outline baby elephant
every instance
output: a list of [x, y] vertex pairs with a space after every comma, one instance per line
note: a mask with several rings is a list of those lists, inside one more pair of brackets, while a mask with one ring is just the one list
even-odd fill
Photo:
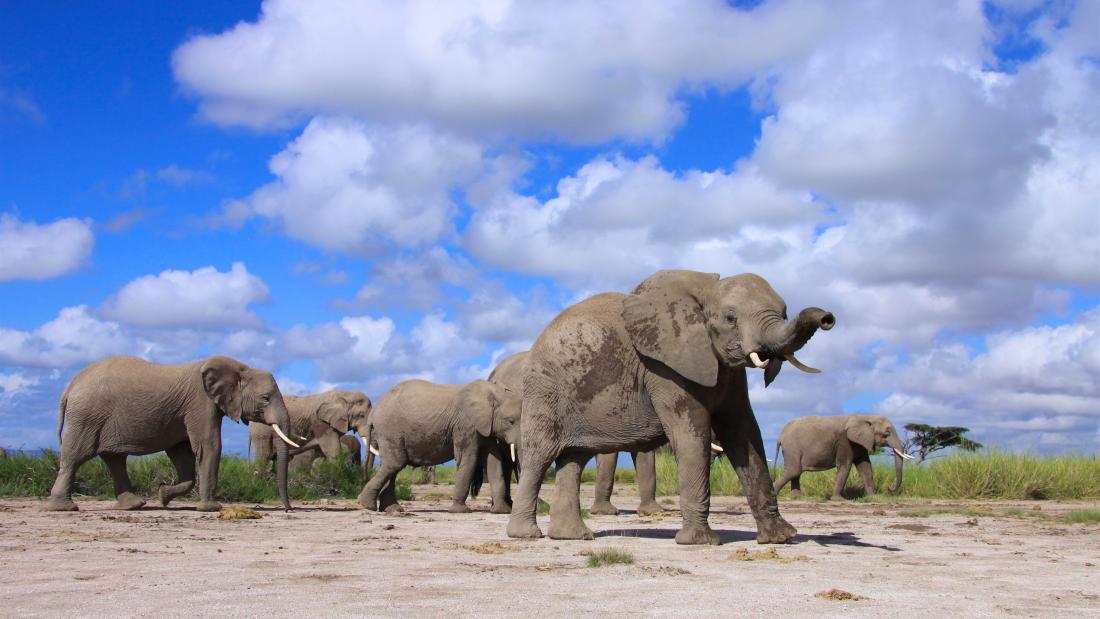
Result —
[[[469, 512], [465, 502], [475, 475], [480, 455], [491, 452], [511, 465], [510, 449], [519, 439], [521, 399], [501, 386], [481, 379], [465, 385], [440, 385], [421, 380], [408, 380], [396, 385], [379, 400], [371, 412], [365, 441], [370, 445], [377, 444], [381, 462], [376, 473], [364, 487], [359, 497], [360, 504], [369, 509], [400, 511], [395, 494], [396, 475], [407, 465], [418, 466], [439, 465], [454, 458], [457, 468], [450, 512]], [[490, 476], [494, 513], [508, 513], [510, 506], [504, 494], [503, 480]]]
[[863, 479], [866, 491], [872, 495], [876, 492], [869, 455], [875, 448], [888, 446], [894, 451], [896, 476], [894, 486], [887, 492], [896, 493], [902, 484], [902, 459], [913, 459], [904, 451], [894, 425], [885, 417], [854, 414], [845, 416], [807, 416], [790, 421], [783, 429], [776, 446], [776, 465], [780, 448], [782, 448], [784, 468], [783, 476], [774, 483], [776, 494], [786, 483], [791, 482], [791, 499], [800, 498], [800, 474], [805, 471], [824, 471], [836, 467], [838, 472], [832, 500], [840, 500], [852, 465], [855, 464]]

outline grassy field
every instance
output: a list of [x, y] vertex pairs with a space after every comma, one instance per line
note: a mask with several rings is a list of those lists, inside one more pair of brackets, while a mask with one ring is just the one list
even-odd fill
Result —
[[[936, 499], [1077, 500], [1100, 499], [1100, 456], [1038, 456], [987, 451], [974, 454], [959, 454], [905, 467], [900, 497]], [[362, 487], [360, 468], [344, 460], [320, 462], [310, 470], [292, 471], [289, 486], [292, 501], [357, 497]], [[247, 502], [274, 502], [278, 498], [271, 465], [255, 465], [234, 455], [222, 459], [217, 495], [220, 501]], [[0, 461], [0, 496], [47, 496], [57, 470], [57, 454], [48, 451], [40, 456], [14, 454]], [[175, 472], [165, 455], [129, 458], [130, 477], [138, 494], [152, 497], [161, 483], [175, 483]], [[114, 487], [105, 465], [97, 458], [81, 467], [76, 484], [76, 494], [112, 498]], [[741, 495], [741, 485], [728, 460], [722, 457], [711, 467], [711, 488], [715, 495]], [[802, 474], [803, 499], [828, 499], [835, 482], [835, 471]], [[657, 456], [657, 493], [662, 496], [678, 494], [676, 461], [668, 452]], [[405, 500], [411, 497], [411, 486], [428, 482], [427, 470], [406, 468], [398, 477], [398, 498]], [[884, 463], [874, 465], [876, 485], [882, 490], [893, 483], [893, 465]], [[845, 493], [849, 499], [872, 500], [863, 491], [858, 473], [852, 470]], [[436, 483], [445, 484], [454, 482], [454, 466], [436, 467]], [[616, 474], [616, 484], [634, 484], [634, 469], [620, 467]], [[581, 478], [587, 483], [595, 480], [595, 468], [586, 468]], [[789, 485], [780, 492], [780, 499], [789, 496]]]

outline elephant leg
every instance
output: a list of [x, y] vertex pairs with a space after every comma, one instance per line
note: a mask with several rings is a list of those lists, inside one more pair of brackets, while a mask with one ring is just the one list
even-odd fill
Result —
[[632, 453], [640, 500], [640, 504], [637, 513], [641, 516], [649, 516], [665, 510], [655, 499], [656, 489], [656, 473], [655, 468], [656, 450]]
[[94, 452], [90, 450], [79, 450], [69, 448], [70, 443], [74, 445], [78, 442], [75, 432], [70, 432], [63, 444], [59, 461], [59, 470], [44, 509], [48, 511], [77, 511], [77, 505], [71, 499], [76, 473], [81, 465], [94, 457]]
[[791, 488], [790, 497], [795, 500], [800, 499], [801, 495], [800, 477], [800, 473], [794, 476], [791, 480]]
[[594, 536], [591, 530], [585, 525], [581, 516], [579, 498], [581, 471], [591, 455], [572, 453], [560, 457], [557, 461], [555, 480], [555, 493], [550, 510], [550, 523], [548, 534], [551, 539], [574, 539], [593, 540]]
[[851, 468], [851, 462], [840, 464], [838, 464], [837, 471], [837, 480], [831, 500], [844, 500], [843, 494]]
[[865, 492], [869, 495], [876, 494], [876, 488], [873, 475], [873, 469], [869, 459], [862, 459], [856, 463], [856, 467], [862, 478], [864, 484]]
[[[519, 482], [513, 497], [513, 506], [506, 531], [509, 537], [518, 538], [542, 538], [542, 533], [537, 524], [536, 514], [538, 495], [545, 473], [557, 455], [545, 445], [549, 437], [541, 436], [534, 440], [525, 436], [522, 446], [522, 463]], [[536, 402], [531, 407], [542, 406], [542, 402]], [[525, 401], [524, 406], [526, 416], [528, 405]], [[530, 422], [524, 421], [525, 426]]]
[[[461, 447], [456, 443], [455, 447], [456, 473], [452, 496], [452, 503], [447, 510], [452, 513], [467, 513], [471, 511], [466, 504], [466, 499], [469, 494], [474, 474], [478, 465], [477, 448], [477, 440], [472, 440], [471, 444]], [[434, 466], [430, 469], [434, 472]]]
[[614, 485], [618, 452], [597, 454], [597, 475], [594, 501], [589, 511], [596, 515], [616, 515], [620, 512], [610, 501]]
[[190, 444], [185, 441], [165, 450], [177, 473], [177, 483], [173, 485], [161, 485], [158, 490], [158, 497], [162, 506], [167, 507], [170, 501], [177, 497], [184, 495], [190, 492], [194, 486], [196, 477], [195, 456]]
[[790, 466], [784, 469], [782, 476], [779, 477], [774, 484], [774, 491], [777, 496], [784, 485], [791, 482], [791, 499], [798, 499], [800, 495], [800, 481], [801, 470], [795, 466]]
[[221, 443], [220, 428], [216, 427], [211, 429], [205, 438], [205, 445], [200, 443], [197, 450], [193, 442], [192, 447], [197, 454], [198, 470], [199, 497], [200, 501], [196, 507], [198, 511], [208, 512], [219, 511], [221, 506], [215, 499], [215, 493], [217, 485], [221, 452]]
[[[396, 511], [400, 509], [396, 499], [395, 485], [397, 474], [405, 467], [407, 460], [403, 446], [399, 448], [388, 448], [383, 451], [381, 463], [365, 485], [358, 498], [360, 505], [367, 509], [376, 510]], [[379, 503], [379, 496], [388, 484], [390, 487], [389, 491], [392, 495], [392, 502], [384, 505]]]
[[399, 504], [396, 494], [396, 475], [394, 481], [389, 483], [386, 483], [380, 492], [378, 498], [378, 511], [390, 513], [399, 512], [403, 512], [404, 508]]
[[503, 463], [499, 447], [493, 446], [487, 455], [486, 466], [486, 474], [491, 488], [492, 502], [491, 513], [502, 514], [511, 512], [511, 502], [508, 490], [508, 480], [506, 476], [506, 468]]
[[780, 515], [775, 490], [767, 464], [761, 433], [748, 399], [747, 381], [743, 370], [734, 374], [734, 383], [730, 385], [731, 395], [723, 410], [714, 416], [714, 427], [717, 438], [738, 475], [746, 494], [747, 500], [757, 525], [757, 543], [787, 543], [798, 531]]
[[665, 428], [675, 453], [678, 464], [682, 525], [675, 538], [676, 543], [687, 545], [709, 544], [716, 545], [720, 543], [718, 536], [711, 529], [708, 523], [710, 500], [709, 468], [710, 458], [710, 449], [709, 440], [702, 440], [684, 423]]
[[101, 459], [105, 462], [112, 477], [116, 499], [116, 508], [123, 510], [133, 510], [138, 509], [145, 505], [145, 501], [133, 493], [131, 482], [129, 478], [126, 463], [127, 456], [123, 454], [100, 454]]

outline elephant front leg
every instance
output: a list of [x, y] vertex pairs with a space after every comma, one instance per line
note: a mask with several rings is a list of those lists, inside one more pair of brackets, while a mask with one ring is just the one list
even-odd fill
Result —
[[839, 501], [844, 500], [843, 493], [851, 468], [851, 462], [845, 462], [843, 463], [838, 463], [837, 470], [837, 477], [835, 487], [831, 499]]
[[579, 499], [580, 479], [583, 466], [591, 456], [587, 454], [567, 454], [558, 459], [555, 477], [555, 494], [550, 509], [550, 524], [548, 534], [552, 539], [574, 539], [593, 540], [594, 536], [591, 530], [585, 525], [581, 516]]
[[597, 475], [594, 500], [589, 512], [595, 515], [617, 515], [620, 511], [609, 501], [613, 491], [618, 452], [597, 454]]
[[765, 453], [760, 431], [754, 416], [746, 401], [742, 409], [715, 416], [715, 430], [720, 442], [739, 477], [758, 528], [757, 543], [785, 543], [794, 537], [797, 531], [780, 514], [776, 497], [776, 492], [767, 467]]
[[220, 511], [221, 506], [214, 498], [217, 485], [220, 463], [221, 449], [220, 427], [218, 431], [212, 432], [206, 439], [206, 443], [195, 450], [198, 454], [199, 490], [200, 501], [196, 507], [197, 511], [208, 512]]
[[492, 502], [491, 513], [502, 514], [510, 513], [512, 504], [509, 494], [507, 477], [510, 473], [504, 464], [499, 446], [493, 446], [487, 455], [486, 464], [486, 474], [491, 488]]
[[677, 459], [680, 485], [680, 504], [682, 519], [682, 528], [677, 534], [675, 540], [678, 544], [690, 545], [709, 544], [716, 545], [720, 543], [720, 539], [709, 526], [710, 487], [709, 480], [710, 447], [708, 437], [698, 436], [687, 428], [675, 427], [669, 434]]
[[467, 513], [471, 511], [466, 504], [466, 499], [469, 495], [473, 477], [478, 464], [477, 451], [477, 441], [471, 441], [471, 445], [467, 445], [460, 449], [456, 446], [456, 473], [452, 497], [452, 503], [447, 510], [452, 513]]
[[856, 463], [856, 467], [862, 478], [864, 485], [866, 495], [872, 495], [876, 494], [876, 486], [874, 481], [873, 470], [871, 463], [869, 459], [862, 459]]

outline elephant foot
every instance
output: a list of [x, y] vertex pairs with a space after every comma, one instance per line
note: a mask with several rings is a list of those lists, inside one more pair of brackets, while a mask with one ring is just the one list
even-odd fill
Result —
[[842, 495], [838, 494], [833, 494], [830, 498], [830, 500], [835, 501], [844, 501], [845, 499]]
[[396, 514], [405, 512], [405, 509], [401, 505], [397, 503], [393, 503], [386, 507], [383, 511], [387, 514]]
[[46, 511], [78, 511], [78, 506], [68, 497], [60, 498], [50, 497], [46, 502], [43, 509]]
[[448, 512], [453, 513], [468, 513], [472, 510], [464, 503], [454, 502], [448, 507]]
[[365, 492], [361, 492], [357, 499], [359, 504], [364, 508], [370, 510], [378, 510], [378, 506], [377, 495], [369, 495]]
[[166, 508], [173, 497], [166, 491], [167, 487], [166, 485], [161, 485], [158, 489], [158, 499], [162, 507]]
[[213, 501], [202, 501], [196, 506], [196, 510], [200, 512], [216, 512], [221, 510], [222, 506], [220, 503]]
[[562, 524], [552, 518], [551, 519], [548, 535], [551, 539], [574, 540], [594, 540], [594, 533], [580, 520], [569, 522]]
[[757, 540], [758, 544], [783, 544], [789, 541], [796, 535], [797, 531], [794, 527], [781, 517], [777, 517], [774, 519], [758, 523], [758, 533]]
[[801, 491], [799, 490], [791, 490], [790, 495], [790, 499], [795, 500], [799, 500], [801, 497]]
[[537, 525], [534, 520], [527, 520], [513, 516], [509, 521], [506, 531], [507, 536], [513, 538], [539, 539], [544, 535]]
[[493, 501], [492, 508], [491, 506], [490, 512], [494, 514], [511, 514], [511, 506], [509, 503], [502, 501]]
[[636, 513], [640, 516], [652, 516], [668, 510], [655, 501], [645, 501], [639, 507]]
[[139, 509], [145, 505], [146, 501], [130, 492], [126, 492], [116, 497], [116, 509], [125, 510], [134, 510]]
[[598, 515], [619, 515], [619, 509], [605, 499], [604, 501], [595, 501], [589, 510], [589, 514]]
[[720, 545], [720, 537], [707, 525], [698, 526], [684, 527], [675, 535], [675, 543], [683, 545]]

